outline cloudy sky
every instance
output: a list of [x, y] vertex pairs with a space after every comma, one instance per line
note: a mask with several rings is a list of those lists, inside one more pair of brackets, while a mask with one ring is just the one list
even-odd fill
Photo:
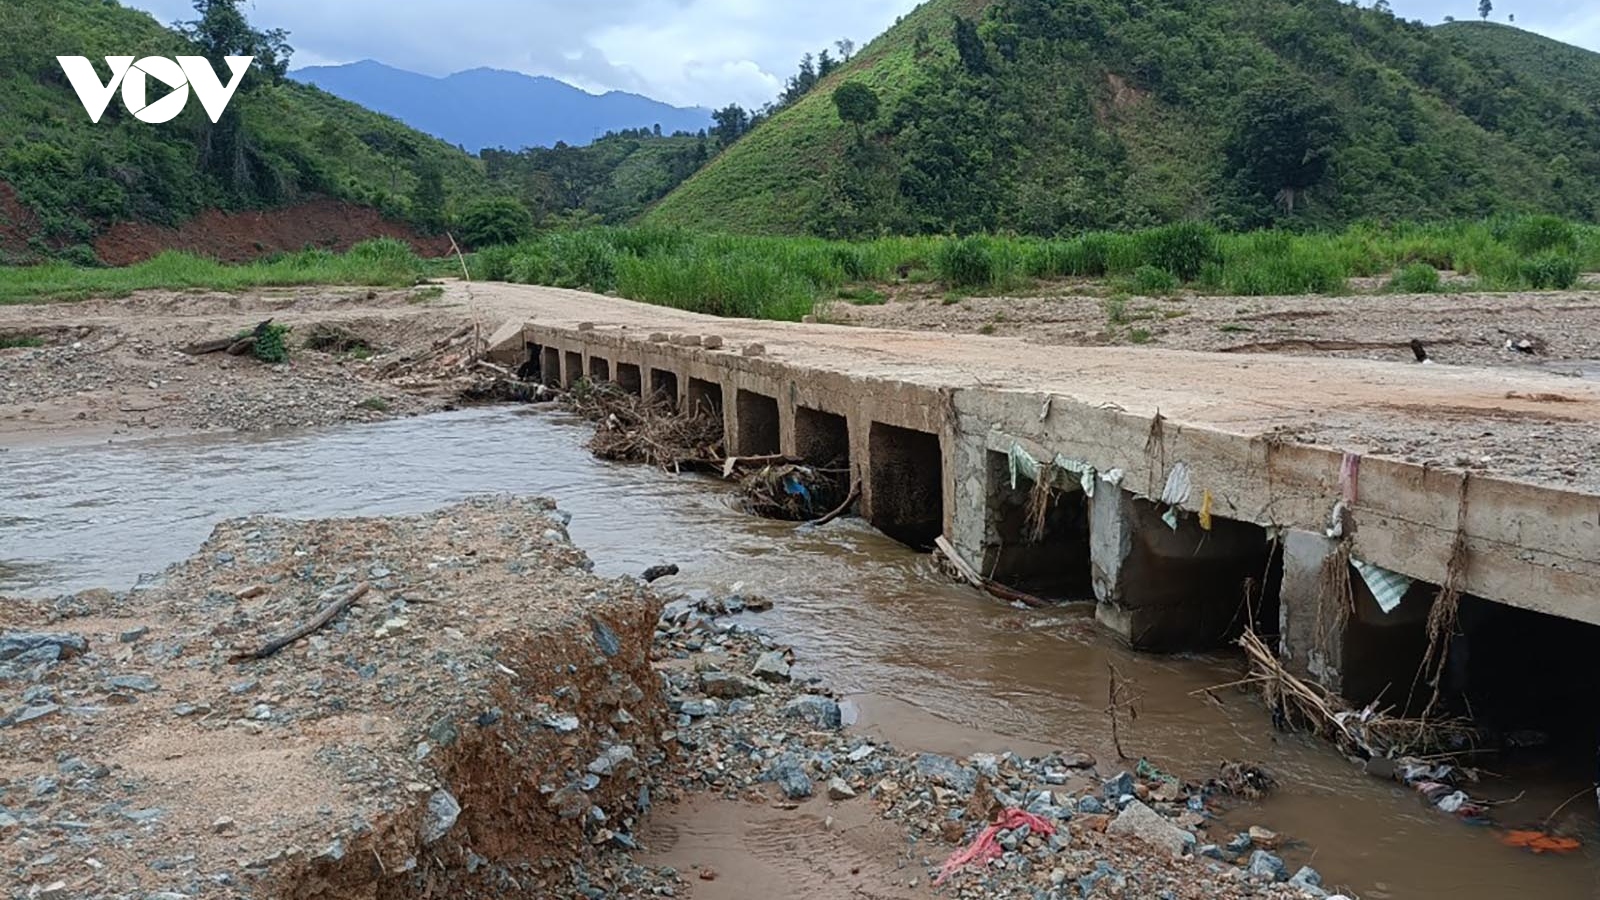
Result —
[[[254, 23], [290, 30], [296, 67], [370, 59], [436, 76], [482, 65], [553, 76], [593, 91], [628, 90], [676, 104], [714, 106], [735, 102], [755, 107], [773, 98], [803, 53], [816, 51], [843, 37], [862, 45], [916, 5], [916, 0], [245, 0]], [[1600, 5], [1582, 0], [1498, 0], [1496, 20], [1515, 14], [1519, 26], [1600, 51]], [[1477, 0], [1390, 0], [1397, 14], [1430, 22], [1476, 16]], [[193, 17], [190, 0], [122, 0], [150, 12], [163, 22]]]

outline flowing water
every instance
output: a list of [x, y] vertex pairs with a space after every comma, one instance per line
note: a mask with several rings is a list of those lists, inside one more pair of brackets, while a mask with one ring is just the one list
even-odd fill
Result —
[[[1193, 692], [1239, 678], [1241, 664], [1234, 657], [1149, 657], [1126, 652], [1096, 631], [1087, 605], [1042, 613], [1011, 610], [938, 577], [927, 560], [852, 520], [816, 529], [754, 519], [731, 508], [725, 487], [709, 480], [596, 462], [582, 447], [588, 429], [551, 413], [499, 407], [338, 429], [265, 435], [192, 436], [93, 446], [27, 447], [0, 452], [0, 593], [54, 594], [94, 587], [122, 588], [193, 553], [218, 519], [257, 512], [304, 517], [395, 514], [423, 510], [481, 492], [552, 495], [573, 517], [571, 533], [605, 575], [635, 574], [656, 563], [677, 562], [684, 574], [659, 585], [697, 593], [743, 590], [775, 599], [777, 609], [755, 620], [800, 655], [799, 674], [814, 674], [854, 696], [858, 724], [906, 746], [952, 753], [1047, 744], [1114, 759], [1105, 709], [1109, 663], [1134, 681], [1143, 698], [1140, 716], [1124, 728], [1124, 748], [1186, 778], [1206, 778], [1224, 758], [1267, 764], [1284, 785], [1270, 800], [1229, 814], [1234, 825], [1264, 824], [1301, 843], [1283, 853], [1292, 864], [1311, 863], [1332, 883], [1367, 898], [1600, 897], [1600, 860], [1592, 852], [1559, 858], [1535, 857], [1500, 845], [1493, 829], [1469, 827], [1431, 809], [1408, 790], [1368, 778], [1324, 744], [1274, 732], [1259, 704], [1237, 691], [1220, 691], [1221, 707]], [[1581, 766], [1512, 773], [1478, 788], [1483, 797], [1526, 796], [1498, 813], [1508, 825], [1539, 820], [1588, 782]], [[1571, 804], [1587, 833], [1596, 831], [1591, 799]]]

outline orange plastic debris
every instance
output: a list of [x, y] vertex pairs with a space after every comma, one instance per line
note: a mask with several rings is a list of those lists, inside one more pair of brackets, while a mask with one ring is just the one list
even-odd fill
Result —
[[1553, 835], [1537, 831], [1514, 831], [1508, 832], [1501, 837], [1502, 842], [1508, 846], [1529, 849], [1535, 854], [1552, 853], [1558, 854], [1575, 852], [1581, 848], [1581, 843], [1577, 839]]

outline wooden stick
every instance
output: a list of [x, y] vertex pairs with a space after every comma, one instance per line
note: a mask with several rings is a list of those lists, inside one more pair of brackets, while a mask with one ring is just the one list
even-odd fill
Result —
[[343, 597], [327, 606], [314, 618], [288, 635], [272, 640], [256, 650], [240, 653], [230, 658], [229, 662], [235, 664], [251, 660], [265, 659], [274, 655], [282, 649], [322, 628], [370, 590], [370, 583], [361, 582]]
[[860, 497], [862, 488], [860, 481], [856, 481], [852, 485], [849, 493], [841, 505], [821, 518], [809, 522], [810, 525], [819, 527], [828, 524], [845, 514]]
[[975, 587], [999, 599], [1009, 602], [1019, 602], [1033, 608], [1045, 608], [1051, 605], [1048, 601], [1038, 597], [1006, 586], [990, 579], [984, 578], [961, 559], [947, 539], [941, 535], [936, 539], [935, 544], [938, 549], [956, 568], [965, 580]]

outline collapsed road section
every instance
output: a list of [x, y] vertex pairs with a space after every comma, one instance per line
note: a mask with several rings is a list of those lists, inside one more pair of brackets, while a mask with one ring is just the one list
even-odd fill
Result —
[[194, 558], [169, 570], [157, 586], [115, 596], [99, 590], [51, 601], [8, 600], [0, 609], [0, 681], [5, 695], [0, 746], [0, 868], [40, 897], [232, 897], [310, 898], [554, 896], [570, 879], [569, 866], [626, 837], [640, 808], [650, 802], [651, 777], [674, 749], [662, 743], [667, 707], [649, 657], [661, 604], [634, 581], [595, 578], [549, 500], [489, 499], [408, 518], [291, 521], [257, 518], [224, 522]]

